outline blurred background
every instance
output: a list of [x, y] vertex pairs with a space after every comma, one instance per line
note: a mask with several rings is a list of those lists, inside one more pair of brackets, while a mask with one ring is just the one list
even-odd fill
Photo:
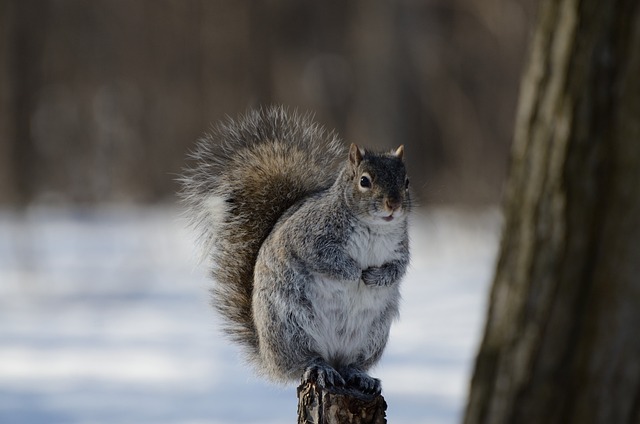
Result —
[[405, 143], [414, 187], [426, 203], [497, 203], [505, 175], [520, 75], [530, 31], [534, 2], [523, 0], [282, 1], [138, 0], [4, 0], [0, 2], [0, 201], [1, 205], [115, 202], [142, 203], [173, 201], [177, 187], [174, 179], [184, 165], [186, 152], [207, 129], [227, 115], [235, 116], [251, 107], [275, 103], [315, 113], [319, 123], [336, 130], [347, 141], [384, 149]]
[[411, 226], [412, 266], [403, 285], [402, 319], [394, 325], [385, 358], [373, 374], [382, 379], [390, 423], [452, 423], [458, 420], [464, 404], [470, 370], [483, 323], [486, 293], [492, 276], [501, 220], [498, 206], [506, 173], [520, 77], [535, 16], [535, 2], [524, 0], [334, 0], [319, 2], [295, 0], [0, 0], [0, 423], [258, 423], [295, 422], [295, 387], [276, 387], [258, 380], [242, 361], [239, 351], [220, 336], [218, 322], [208, 305], [206, 268], [197, 263], [193, 238], [179, 217], [176, 180], [196, 139], [227, 115], [234, 117], [252, 107], [273, 104], [315, 113], [316, 120], [348, 141], [384, 150], [405, 143], [409, 171], [418, 204]]

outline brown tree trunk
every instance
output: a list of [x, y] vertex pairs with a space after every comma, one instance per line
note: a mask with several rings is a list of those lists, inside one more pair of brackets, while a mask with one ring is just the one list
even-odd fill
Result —
[[382, 395], [367, 395], [348, 390], [330, 390], [320, 389], [314, 382], [304, 382], [298, 388], [298, 424], [386, 424], [386, 403]]
[[484, 338], [477, 359], [464, 423], [487, 423], [640, 423], [640, 7], [637, 0], [542, 0], [529, 63], [523, 79], [505, 206], [506, 220], [498, 266], [492, 290]]

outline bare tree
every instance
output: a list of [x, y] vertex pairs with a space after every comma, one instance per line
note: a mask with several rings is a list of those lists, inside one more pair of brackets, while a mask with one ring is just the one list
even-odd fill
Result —
[[506, 221], [484, 338], [477, 359], [464, 423], [640, 423], [640, 4], [635, 0], [542, 0], [529, 63], [523, 79], [505, 207]]
[[34, 144], [31, 123], [36, 101], [36, 93], [41, 84], [41, 56], [44, 48], [47, 25], [47, 5], [36, 1], [26, 0], [21, 2], [7, 2], [0, 5], [0, 19], [3, 24], [2, 34], [4, 39], [0, 50], [5, 63], [0, 68], [2, 92], [0, 96], [0, 146], [0, 151], [6, 156], [0, 161], [5, 169], [0, 173], [6, 180], [0, 186], [0, 191], [7, 190], [18, 204], [24, 204], [33, 196], [38, 177], [38, 155]]

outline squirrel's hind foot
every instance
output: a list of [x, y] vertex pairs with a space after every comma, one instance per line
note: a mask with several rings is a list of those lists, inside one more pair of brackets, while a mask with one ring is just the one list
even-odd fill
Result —
[[341, 370], [341, 375], [345, 378], [348, 387], [353, 387], [366, 394], [377, 395], [381, 393], [381, 381], [368, 375], [368, 374], [355, 368], [349, 367]]
[[379, 395], [381, 392], [381, 383], [379, 379], [371, 377], [366, 373], [354, 367], [346, 367], [342, 368], [338, 371], [330, 365], [321, 359], [316, 359], [305, 369], [301, 382], [313, 382], [321, 388], [326, 389], [338, 388], [345, 389], [354, 389], [362, 393], [369, 395]]
[[320, 387], [326, 389], [333, 387], [342, 387], [346, 386], [346, 382], [339, 372], [322, 360], [319, 359], [312, 362], [305, 370], [303, 374], [302, 381], [305, 382], [309, 381], [314, 382]]

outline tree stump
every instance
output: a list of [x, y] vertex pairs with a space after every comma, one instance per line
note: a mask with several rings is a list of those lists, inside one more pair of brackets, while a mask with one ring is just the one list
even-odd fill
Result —
[[308, 381], [303, 383], [297, 388], [298, 402], [298, 424], [386, 424], [386, 409], [387, 405], [382, 395], [369, 395], [350, 388], [338, 388], [322, 389], [314, 382]]

